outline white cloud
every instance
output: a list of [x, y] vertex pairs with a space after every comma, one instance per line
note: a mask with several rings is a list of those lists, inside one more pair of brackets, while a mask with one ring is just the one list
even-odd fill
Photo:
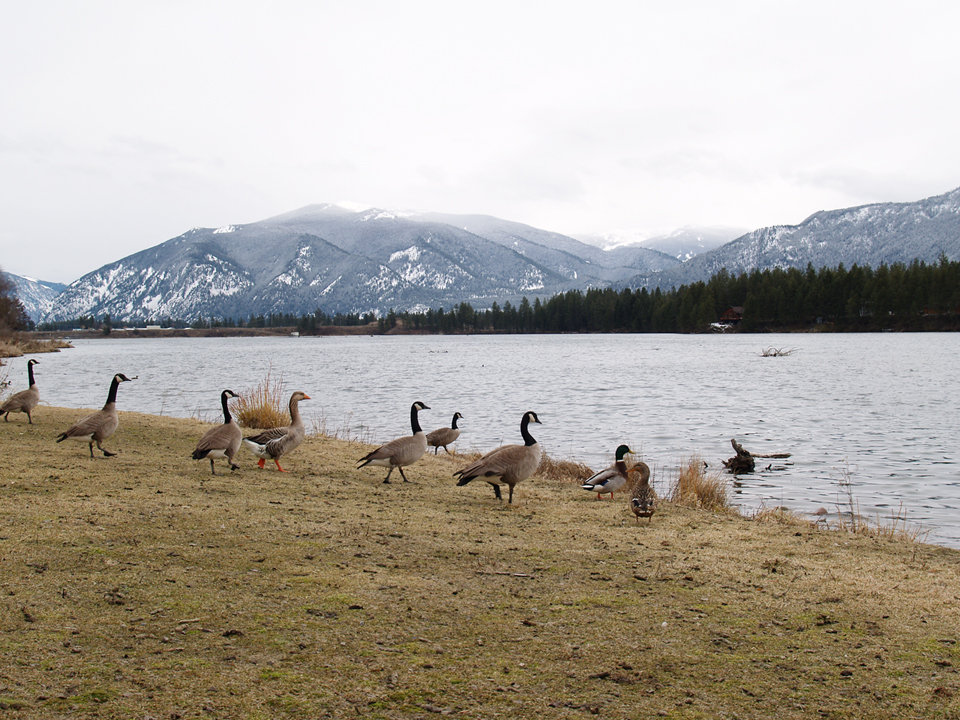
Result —
[[300, 206], [349, 196], [374, 206], [492, 214], [570, 234], [669, 229], [696, 224], [745, 227], [798, 222], [816, 210], [886, 200], [912, 200], [960, 185], [960, 144], [954, 138], [960, 80], [960, 49], [952, 36], [960, 21], [960, 5], [929, 1], [917, 3], [796, 1], [719, 3], [585, 2], [530, 3], [496, 0], [471, 5], [436, 1], [329, 3], [277, 2], [267, 12], [260, 3], [74, 3], [54, 0], [9, 8], [0, 44], [1, 66], [17, 70], [0, 75], [0, 253], [5, 269], [53, 280], [72, 280], [85, 272], [198, 226], [217, 227], [253, 221]]

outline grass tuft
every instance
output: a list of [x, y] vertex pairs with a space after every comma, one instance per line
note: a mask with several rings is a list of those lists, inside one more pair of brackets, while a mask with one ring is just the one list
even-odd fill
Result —
[[282, 376], [274, 377], [272, 367], [256, 387], [241, 392], [236, 404], [235, 415], [239, 425], [250, 428], [273, 428], [285, 426], [288, 422], [284, 397]]
[[700, 457], [694, 455], [681, 469], [678, 476], [671, 489], [670, 496], [671, 502], [712, 511], [730, 510], [727, 479], [718, 472], [708, 472], [704, 463]]
[[567, 460], [555, 460], [544, 453], [536, 475], [551, 480], [561, 482], [572, 482], [581, 483], [583, 479], [595, 474], [593, 470], [583, 463]]
[[902, 501], [897, 511], [892, 510], [888, 523], [878, 516], [875, 524], [871, 524], [859, 511], [859, 503], [855, 498], [853, 491], [854, 482], [852, 471], [845, 465], [837, 482], [838, 488], [837, 516], [836, 529], [854, 534], [910, 542], [923, 542], [929, 531], [919, 526], [910, 525], [907, 521], [907, 513]]
[[802, 519], [793, 511], [783, 506], [770, 507], [762, 506], [751, 516], [754, 521], [775, 523], [783, 525], [803, 524], [807, 522]]
[[0, 358], [5, 357], [17, 357], [27, 354], [33, 354], [51, 352], [57, 352], [61, 349], [74, 347], [69, 342], [57, 339], [46, 340], [28, 339], [5, 338], [0, 341]]

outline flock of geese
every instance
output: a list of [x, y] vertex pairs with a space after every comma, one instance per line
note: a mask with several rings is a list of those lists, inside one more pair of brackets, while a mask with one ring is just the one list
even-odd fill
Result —
[[[267, 460], [273, 460], [278, 471], [285, 472], [280, 463], [280, 458], [296, 449], [307, 436], [299, 408], [299, 402], [312, 399], [302, 390], [293, 391], [289, 401], [290, 424], [245, 437], [230, 412], [228, 400], [240, 396], [227, 388], [220, 395], [224, 421], [204, 433], [192, 454], [194, 460], [209, 459], [212, 474], [216, 474], [214, 459], [225, 459], [231, 470], [239, 469], [234, 459], [243, 444], [258, 458], [258, 467], [263, 468]], [[523, 443], [500, 446], [453, 473], [461, 487], [480, 478], [492, 486], [496, 499], [502, 502], [501, 484], [509, 488], [508, 503], [512, 504], [515, 486], [535, 473], [543, 459], [541, 447], [530, 431], [530, 423], [542, 424], [535, 411], [526, 411], [521, 418], [520, 432]], [[436, 455], [441, 447], [449, 454], [448, 446], [456, 441], [461, 433], [457, 422], [464, 417], [456, 411], [450, 425], [425, 434], [419, 422], [419, 411], [431, 409], [421, 401], [415, 401], [410, 408], [411, 434], [390, 440], [359, 459], [357, 469], [370, 465], [389, 468], [383, 483], [389, 483], [393, 469], [398, 470], [404, 482], [409, 482], [403, 469], [418, 461], [432, 446]], [[627, 487], [630, 498], [630, 506], [638, 521], [642, 516], [650, 520], [655, 510], [656, 496], [649, 483], [650, 468], [640, 460], [628, 466], [625, 457], [633, 452], [626, 444], [616, 448], [614, 463], [583, 481], [582, 489], [597, 493], [597, 499]], [[105, 457], [117, 455], [101, 445], [118, 429], [119, 419], [116, 403], [119, 384], [133, 380], [120, 372], [112, 378], [106, 402], [102, 409], [81, 419], [56, 438], [58, 443], [68, 439], [87, 442], [92, 459], [94, 443]], [[39, 391], [35, 381], [33, 366], [39, 362], [35, 358], [27, 361], [29, 388], [14, 394], [0, 406], [5, 422], [11, 412], [24, 412], [32, 425], [32, 412], [39, 402]]]

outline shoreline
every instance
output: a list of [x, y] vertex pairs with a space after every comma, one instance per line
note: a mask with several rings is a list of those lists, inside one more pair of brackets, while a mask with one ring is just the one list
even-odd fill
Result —
[[254, 456], [241, 449], [240, 470], [211, 476], [209, 463], [188, 458], [206, 423], [120, 411], [120, 430], [105, 443], [118, 457], [90, 459], [85, 444], [53, 442], [55, 435], [86, 411], [40, 406], [32, 426], [18, 418], [0, 426], [8, 463], [0, 489], [0, 587], [5, 606], [2, 704], [12, 718], [57, 715], [109, 718], [154, 715], [255, 717], [356, 716], [581, 717], [582, 715], [768, 718], [771, 706], [783, 717], [953, 717], [960, 701], [960, 607], [960, 551], [894, 539], [834, 532], [771, 513], [754, 519], [663, 503], [650, 522], [636, 523], [623, 497], [599, 501], [570, 482], [534, 477], [518, 485], [514, 507], [497, 504], [486, 482], [456, 488], [452, 474], [464, 458], [428, 455], [407, 470], [410, 482], [382, 485], [383, 468], [354, 468], [369, 445], [313, 435], [283, 463], [288, 473], [256, 469]]

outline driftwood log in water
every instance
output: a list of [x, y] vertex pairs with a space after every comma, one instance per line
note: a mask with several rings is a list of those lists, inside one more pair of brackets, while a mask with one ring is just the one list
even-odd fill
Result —
[[748, 451], [734, 439], [730, 439], [733, 448], [736, 453], [735, 457], [723, 461], [724, 466], [733, 474], [749, 473], [754, 471], [755, 467], [755, 458], [774, 458], [781, 459], [790, 457], [791, 453], [755, 454]]

